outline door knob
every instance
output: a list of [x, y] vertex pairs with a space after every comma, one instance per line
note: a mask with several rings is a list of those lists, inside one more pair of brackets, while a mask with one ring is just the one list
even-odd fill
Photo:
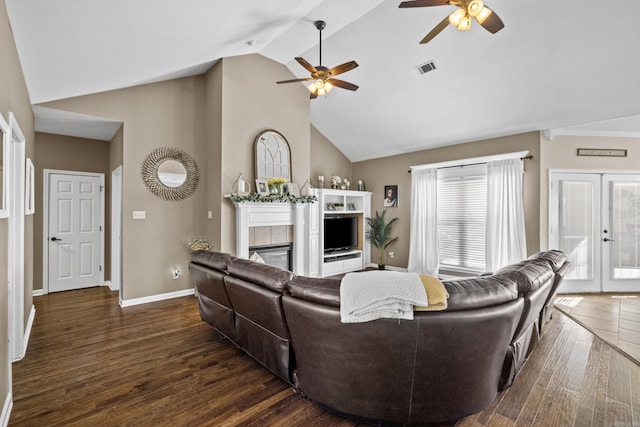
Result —
[[50, 238], [50, 240], [55, 242], [58, 241], [62, 241], [62, 239], [60, 239], [54, 236], [55, 237]]
[[603, 240], [605, 242], [612, 242], [616, 240], [610, 239], [605, 237]]

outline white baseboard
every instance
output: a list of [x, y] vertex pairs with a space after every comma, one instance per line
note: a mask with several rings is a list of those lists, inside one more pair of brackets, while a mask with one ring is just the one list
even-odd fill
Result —
[[25, 356], [29, 341], [33, 325], [35, 318], [36, 311], [34, 305], [32, 305], [27, 323], [25, 330], [25, 333], [23, 338], [23, 342], [20, 359], [21, 359]]
[[120, 300], [120, 307], [126, 307], [160, 301], [168, 299], [176, 298], [186, 296], [195, 295], [194, 288], [184, 290], [150, 296], [126, 300]]
[[34, 291], [33, 289], [32, 295], [33, 297], [45, 295], [45, 293], [43, 289], [35, 289]]
[[111, 281], [105, 281], [103, 284], [103, 286], [108, 286], [110, 290], [114, 292], [119, 290], [117, 288]]
[[10, 417], [13, 404], [12, 399], [12, 393], [7, 393], [0, 418], [0, 425], [3, 427], [7, 427], [9, 422]]

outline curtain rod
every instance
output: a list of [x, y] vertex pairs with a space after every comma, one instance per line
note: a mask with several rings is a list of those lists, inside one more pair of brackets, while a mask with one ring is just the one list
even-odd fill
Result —
[[[468, 166], [480, 165], [488, 163], [486, 162], [468, 163], [456, 165], [437, 167], [434, 168], [436, 169], [440, 169], [455, 168], [457, 167], [462, 168]], [[535, 157], [534, 156], [530, 154], [519, 158], [523, 161], [526, 160], [531, 160]], [[410, 169], [406, 172], [411, 173], [412, 169]]]

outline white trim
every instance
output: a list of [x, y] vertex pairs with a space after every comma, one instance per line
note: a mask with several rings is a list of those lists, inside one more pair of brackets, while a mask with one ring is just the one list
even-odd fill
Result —
[[100, 237], [100, 265], [103, 267], [100, 272], [99, 283], [104, 283], [105, 247], [105, 195], [106, 191], [105, 186], [105, 174], [101, 173], [48, 169], [44, 169], [43, 172], [43, 229], [42, 242], [43, 252], [42, 267], [42, 289], [45, 294], [49, 293], [49, 266], [48, 259], [49, 254], [48, 235], [49, 231], [48, 227], [49, 217], [49, 181], [52, 174], [99, 177], [102, 190], [100, 194], [101, 201], [100, 218], [100, 224], [101, 228]]
[[8, 426], [13, 404], [12, 397], [12, 393], [8, 392], [6, 396], [1, 415], [0, 416], [0, 426], [4, 427]]
[[25, 330], [25, 334], [23, 340], [23, 348], [22, 353], [20, 359], [24, 358], [28, 345], [36, 313], [35, 307], [33, 304], [31, 307], [30, 313]]
[[549, 170], [548, 177], [550, 179], [552, 173], [560, 173], [583, 174], [588, 174], [590, 175], [595, 174], [624, 175], [637, 175], [639, 170], [613, 170], [609, 169], [605, 170], [601, 169], [568, 169], [554, 168]]
[[23, 354], [24, 330], [24, 311], [25, 299], [24, 290], [25, 268], [24, 252], [25, 244], [25, 215], [24, 211], [25, 183], [25, 149], [26, 141], [15, 115], [9, 111], [10, 145], [9, 155], [10, 169], [10, 197], [9, 238], [9, 252], [8, 256], [9, 284], [9, 360], [19, 360]]
[[35, 297], [37, 296], [41, 296], [45, 295], [45, 293], [43, 289], [35, 289], [32, 294], [34, 298]]
[[119, 292], [119, 299], [122, 303], [122, 239], [123, 217], [123, 183], [122, 164], [112, 171], [111, 176], [111, 234], [110, 238], [111, 246], [111, 264], [110, 279], [111, 279], [110, 290]]
[[127, 307], [154, 302], [186, 296], [195, 295], [194, 288], [189, 289], [150, 296], [121, 301], [120, 304], [121, 307]]
[[0, 218], [9, 218], [9, 207], [10, 202], [9, 198], [10, 190], [10, 169], [9, 155], [10, 151], [9, 149], [11, 142], [11, 134], [9, 125], [5, 120], [1, 113], [0, 116], [0, 133], [2, 133], [2, 161], [0, 164], [0, 173], [3, 174], [2, 179], [2, 192], [0, 195]]
[[112, 281], [107, 281], [103, 283], [103, 286], [108, 286], [110, 290], [110, 291], [115, 292], [119, 290], [113, 283]]
[[24, 215], [31, 215], [35, 213], [35, 170], [34, 165], [31, 158], [26, 158], [25, 163], [25, 202]]
[[486, 163], [490, 161], [506, 160], [508, 159], [525, 157], [529, 154], [528, 150], [524, 151], [508, 153], [464, 159], [448, 161], [413, 166], [409, 166], [411, 170], [417, 170], [460, 166], [481, 163]]

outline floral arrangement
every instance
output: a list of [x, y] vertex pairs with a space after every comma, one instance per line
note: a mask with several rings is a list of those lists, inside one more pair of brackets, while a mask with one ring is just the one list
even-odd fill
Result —
[[276, 177], [267, 180], [267, 185], [269, 186], [282, 185], [288, 182], [287, 181], [285, 178], [280, 177]]
[[292, 196], [288, 194], [276, 194], [262, 195], [258, 193], [251, 193], [246, 195], [236, 194], [231, 194], [230, 197], [232, 201], [236, 203], [249, 202], [272, 203], [314, 203], [318, 199], [314, 196]]
[[339, 187], [342, 181], [341, 177], [336, 175], [329, 177], [329, 180], [331, 187], [335, 189]]
[[204, 250], [208, 251], [211, 250], [211, 246], [207, 239], [196, 238], [186, 243], [190, 250], [194, 252], [200, 250]]

